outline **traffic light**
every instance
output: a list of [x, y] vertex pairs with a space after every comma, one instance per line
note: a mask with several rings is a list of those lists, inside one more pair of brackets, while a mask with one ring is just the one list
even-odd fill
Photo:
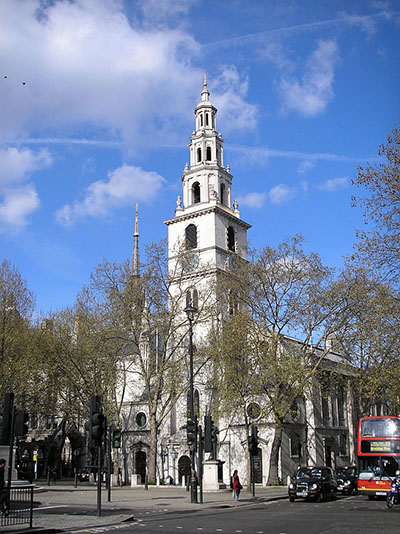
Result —
[[90, 416], [89, 429], [90, 433], [89, 437], [90, 447], [92, 448], [97, 447], [102, 445], [104, 440], [105, 434], [105, 418], [102, 412], [101, 403], [101, 397], [94, 395], [91, 397], [90, 410]]
[[121, 446], [121, 442], [122, 434], [120, 429], [115, 429], [113, 430], [112, 439], [112, 447], [115, 448], [120, 448]]
[[12, 415], [14, 407], [14, 393], [10, 392], [4, 395], [2, 407], [1, 428], [0, 441], [0, 445], [10, 445], [12, 437], [12, 430], [11, 426], [12, 420]]
[[197, 421], [195, 420], [189, 419], [188, 418], [186, 427], [187, 433], [187, 440], [189, 444], [190, 445], [194, 445], [194, 447], [196, 446], [197, 436]]
[[14, 432], [16, 436], [25, 436], [28, 432], [28, 426], [29, 416], [27, 412], [23, 409], [19, 409], [15, 411]]
[[258, 452], [259, 439], [258, 436], [258, 429], [256, 425], [252, 425], [251, 430], [251, 434], [248, 438], [248, 447], [251, 454], [255, 456]]

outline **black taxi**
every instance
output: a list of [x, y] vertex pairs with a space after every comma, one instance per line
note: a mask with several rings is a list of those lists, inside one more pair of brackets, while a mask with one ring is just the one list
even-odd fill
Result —
[[337, 485], [332, 469], [326, 466], [310, 466], [299, 468], [296, 474], [291, 480], [288, 487], [289, 500], [292, 502], [300, 498], [310, 500], [321, 501], [327, 499], [336, 499]]

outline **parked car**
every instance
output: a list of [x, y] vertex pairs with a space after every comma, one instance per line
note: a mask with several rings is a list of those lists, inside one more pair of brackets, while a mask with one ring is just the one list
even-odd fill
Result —
[[347, 494], [350, 495], [357, 492], [357, 468], [354, 466], [345, 466], [337, 469], [336, 472], [337, 492], [342, 492], [343, 495]]
[[337, 485], [333, 472], [328, 466], [316, 466], [314, 467], [303, 467], [299, 468], [295, 476], [289, 484], [288, 488], [289, 500], [292, 502], [299, 498], [303, 498], [307, 500], [314, 500], [319, 502], [327, 498], [336, 499]]

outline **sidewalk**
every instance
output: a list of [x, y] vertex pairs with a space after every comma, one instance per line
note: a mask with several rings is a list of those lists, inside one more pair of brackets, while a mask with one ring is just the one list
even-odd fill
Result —
[[[25, 532], [48, 530], [52, 532], [59, 532], [83, 528], [90, 528], [113, 525], [136, 520], [141, 513], [154, 512], [166, 513], [199, 511], [203, 509], [224, 508], [248, 505], [252, 503], [287, 498], [287, 486], [273, 487], [256, 487], [255, 497], [244, 489], [241, 493], [239, 503], [234, 503], [231, 490], [221, 490], [217, 492], [203, 494], [203, 504], [190, 502], [190, 493], [180, 486], [150, 486], [146, 491], [143, 486], [133, 487], [112, 487], [111, 502], [107, 502], [108, 494], [106, 489], [102, 487], [102, 515], [97, 517], [97, 487], [83, 482], [75, 489], [72, 483], [66, 483], [62, 481], [56, 485], [48, 486], [39, 486], [34, 493], [33, 531], [26, 528]], [[6, 527], [0, 532], [20, 532], [25, 530], [19, 527]], [[66, 506], [73, 507], [67, 513]]]

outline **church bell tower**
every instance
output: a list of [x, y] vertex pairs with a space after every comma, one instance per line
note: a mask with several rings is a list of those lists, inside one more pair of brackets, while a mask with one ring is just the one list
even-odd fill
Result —
[[221, 134], [217, 132], [216, 121], [217, 110], [210, 100], [206, 76], [204, 75], [203, 89], [201, 93], [201, 99], [194, 110], [195, 118], [195, 128], [189, 141], [189, 163], [185, 165], [182, 176], [182, 195], [178, 196], [174, 217], [164, 222], [168, 227], [168, 244], [169, 266], [171, 271], [183, 246], [187, 253], [187, 261], [183, 264], [188, 278], [198, 277], [204, 278], [205, 267], [209, 276], [212, 271], [225, 270], [235, 254], [247, 260], [247, 230], [252, 226], [241, 220], [237, 202], [232, 199], [232, 176], [229, 165], [224, 166], [223, 141]]

